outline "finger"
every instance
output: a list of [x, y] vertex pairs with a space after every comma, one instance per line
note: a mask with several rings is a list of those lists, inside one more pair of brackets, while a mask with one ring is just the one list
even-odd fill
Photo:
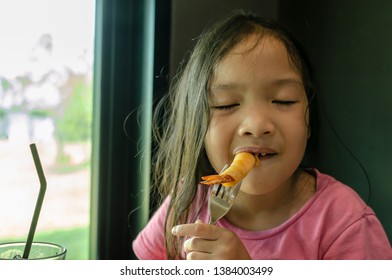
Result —
[[208, 253], [200, 252], [196, 251], [192, 251], [194, 252], [187, 253], [186, 258], [188, 260], [203, 260], [212, 259], [211, 257], [212, 255]]
[[172, 234], [176, 236], [190, 236], [202, 238], [210, 240], [216, 240], [219, 236], [219, 228], [215, 226], [207, 224], [199, 223], [194, 223], [192, 224], [186, 224], [178, 225], [172, 228]]
[[194, 238], [187, 239], [184, 243], [183, 248], [186, 253], [189, 253], [195, 251], [205, 253], [211, 253], [214, 251], [215, 241], [212, 241], [200, 238], [192, 237]]

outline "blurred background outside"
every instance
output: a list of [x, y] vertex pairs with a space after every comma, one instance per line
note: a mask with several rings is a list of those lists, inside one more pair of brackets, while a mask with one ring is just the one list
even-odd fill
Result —
[[67, 259], [88, 259], [88, 253], [91, 137], [93, 89], [92, 80], [95, 0], [0, 0], [0, 178], [0, 242], [26, 239], [39, 189], [39, 182], [29, 147], [29, 143], [36, 143], [47, 181], [47, 189], [34, 240], [58, 243], [68, 248]]

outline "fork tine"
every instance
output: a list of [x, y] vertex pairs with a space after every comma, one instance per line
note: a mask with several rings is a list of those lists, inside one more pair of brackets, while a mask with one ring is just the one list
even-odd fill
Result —
[[[239, 190], [241, 185], [240, 181], [236, 186], [232, 187], [225, 187], [220, 184], [215, 184], [212, 189], [210, 195], [208, 205], [209, 210], [210, 214], [210, 219], [209, 224], [215, 224], [217, 220], [223, 217], [231, 208], [234, 203], [234, 201]], [[226, 164], [221, 173], [229, 166]]]
[[217, 184], [213, 185], [211, 192], [211, 196], [212, 195], [216, 196], [219, 189], [220, 184]]
[[[224, 187], [220, 184], [214, 184], [212, 190], [211, 189], [211, 194], [215, 196], [221, 196], [224, 191]], [[222, 169], [220, 173], [224, 172], [229, 166], [227, 163]]]
[[224, 199], [228, 201], [228, 200], [230, 197], [230, 195], [232, 187], [225, 187], [221, 186], [224, 188], [224, 193], [222, 197]]
[[224, 166], [221, 171], [220, 173], [222, 173], [230, 166], [228, 164], [224, 165]]
[[236, 185], [233, 189], [232, 193], [233, 195], [237, 195], [240, 189], [242, 182], [241, 180], [240, 182], [236, 184]]
[[226, 192], [225, 191], [225, 187], [221, 185], [219, 185], [218, 193], [216, 195], [217, 197], [224, 198]]
[[242, 182], [241, 180], [240, 182], [235, 185], [230, 192], [230, 199], [234, 201], [234, 200], [236, 197], [240, 189]]

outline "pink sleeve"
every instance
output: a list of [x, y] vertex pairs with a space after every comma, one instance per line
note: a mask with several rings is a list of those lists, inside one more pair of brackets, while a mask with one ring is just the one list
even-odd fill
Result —
[[371, 260], [392, 259], [392, 250], [389, 241], [381, 224], [374, 214], [366, 214], [347, 228], [343, 233], [339, 235], [326, 252], [323, 257], [323, 259], [340, 260]]
[[164, 223], [168, 205], [170, 200], [167, 197], [164, 202], [158, 209], [146, 226], [138, 235], [132, 244], [133, 250], [138, 259], [143, 260], [161, 260], [166, 259], [166, 253], [164, 235]]

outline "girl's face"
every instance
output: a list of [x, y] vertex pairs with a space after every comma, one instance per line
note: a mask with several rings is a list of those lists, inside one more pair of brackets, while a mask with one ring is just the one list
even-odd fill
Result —
[[241, 151], [247, 151], [259, 155], [261, 163], [253, 169], [243, 181], [241, 190], [250, 194], [265, 194], [279, 187], [292, 182], [290, 179], [298, 167], [303, 157], [308, 137], [308, 102], [300, 73], [290, 61], [287, 51], [282, 42], [270, 36], [266, 36], [258, 42], [256, 36], [251, 36], [233, 48], [220, 62], [216, 67], [210, 85], [210, 104], [211, 112], [210, 121], [205, 140], [206, 152], [213, 167], [218, 173], [227, 164], [231, 163], [235, 154]]

